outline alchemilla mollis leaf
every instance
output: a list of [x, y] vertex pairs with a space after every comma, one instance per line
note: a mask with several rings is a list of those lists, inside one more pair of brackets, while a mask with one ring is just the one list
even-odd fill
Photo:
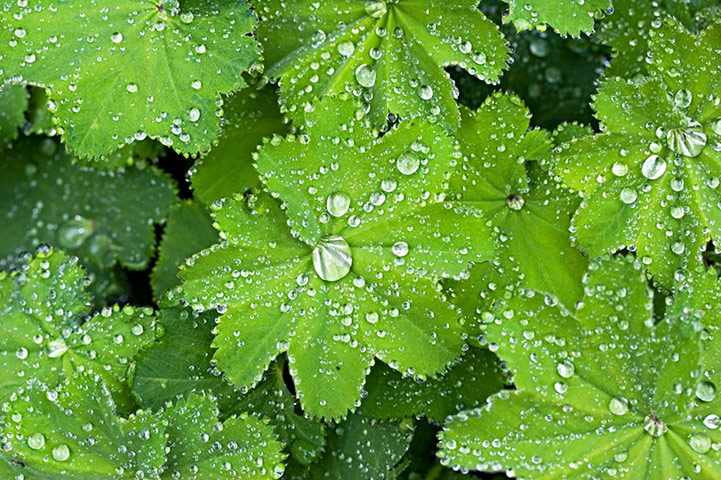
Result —
[[58, 128], [71, 151], [82, 157], [107, 155], [122, 145], [149, 137], [158, 139], [183, 154], [192, 155], [208, 149], [220, 130], [220, 96], [245, 87], [241, 74], [260, 61], [259, 47], [255, 39], [247, 35], [255, 26], [255, 17], [243, 0], [206, 0], [195, 2], [133, 0], [120, 2], [105, 0], [88, 0], [69, 2], [43, 0], [35, 2], [5, 2], [0, 10], [0, 81], [37, 85], [47, 89]]
[[548, 305], [543, 296], [529, 291], [515, 297], [491, 313], [487, 320], [486, 340], [512, 371], [516, 389], [500, 392], [484, 408], [463, 412], [448, 422], [440, 437], [442, 462], [455, 468], [491, 471], [512, 471], [520, 478], [546, 479], [649, 478], [653, 479], [715, 478], [721, 475], [721, 459], [718, 454], [719, 396], [718, 338], [721, 322], [716, 306], [721, 298], [721, 289], [714, 272], [694, 272], [679, 277], [664, 317], [654, 320], [653, 298], [640, 262], [622, 257], [592, 263], [583, 281], [585, 296], [573, 310]]
[[577, 36], [582, 32], [592, 32], [594, 28], [594, 18], [613, 5], [611, 0], [504, 0], [509, 6], [509, 10], [503, 22], [511, 22], [519, 30], [535, 29], [544, 30], [548, 24], [559, 33]]
[[[307, 117], [308, 135], [274, 139], [257, 153], [257, 168], [276, 200], [267, 194], [240, 196], [216, 204], [214, 217], [223, 241], [189, 260], [181, 275], [185, 299], [196, 308], [216, 308], [223, 314], [217, 329], [215, 360], [237, 387], [248, 387], [258, 380], [269, 361], [286, 350], [302, 404], [309, 413], [326, 417], [342, 417], [359, 399], [364, 379], [375, 357], [406, 374], [432, 377], [460, 355], [463, 342], [457, 316], [439, 293], [438, 278], [460, 276], [474, 262], [488, 260], [494, 251], [489, 229], [484, 219], [463, 212], [444, 200], [443, 183], [457, 161], [453, 142], [443, 131], [426, 122], [405, 122], [378, 140], [352, 102], [332, 99], [324, 101]], [[333, 122], [344, 118], [340, 127]]]
[[594, 104], [603, 133], [571, 142], [558, 149], [553, 170], [568, 185], [581, 192], [585, 198], [574, 218], [574, 236], [582, 249], [594, 257], [626, 247], [636, 252], [654, 278], [663, 285], [670, 286], [675, 272], [687, 266], [695, 268], [709, 240], [717, 240], [721, 235], [721, 211], [718, 207], [721, 148], [721, 100], [719, 96], [721, 25], [716, 23], [696, 36], [670, 20], [651, 32], [650, 45], [652, 62], [647, 65], [651, 75], [638, 81], [608, 79], [601, 84]]
[[258, 32], [259, 39], [263, 45], [267, 68], [266, 75], [280, 80], [282, 105], [287, 113], [296, 118], [312, 108], [315, 101], [327, 95], [348, 92], [362, 103], [374, 127], [384, 126], [389, 113], [405, 117], [431, 117], [446, 128], [455, 129], [459, 123], [455, 86], [443, 67], [457, 65], [484, 81], [496, 83], [508, 61], [508, 50], [498, 28], [479, 11], [475, 0], [385, 0], [373, 1], [343, 0], [330, 2], [270, 0], [256, 0], [254, 5], [261, 20]]

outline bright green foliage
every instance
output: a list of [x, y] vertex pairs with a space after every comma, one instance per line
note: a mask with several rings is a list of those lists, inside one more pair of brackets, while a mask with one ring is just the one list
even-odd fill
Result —
[[506, 383], [506, 377], [496, 356], [486, 349], [472, 348], [461, 360], [442, 376], [420, 384], [412, 378], [404, 378], [398, 373], [383, 365], [376, 366], [368, 378], [366, 386], [367, 395], [362, 404], [364, 413], [371, 418], [384, 419], [400, 419], [422, 414], [430, 420], [441, 423], [447, 416], [462, 410], [470, 409], [482, 405], [488, 397], [502, 389]]
[[141, 407], [156, 410], [181, 395], [187, 396], [193, 392], [212, 392], [216, 397], [220, 408], [224, 410], [233, 402], [236, 393], [222, 378], [219, 371], [211, 366], [212, 351], [210, 347], [213, 338], [212, 331], [215, 316], [210, 312], [201, 314], [182, 307], [162, 305], [157, 315], [157, 320], [161, 326], [162, 336], [137, 355], [132, 380], [132, 392]]
[[614, 56], [610, 66], [604, 73], [608, 77], [619, 76], [629, 78], [646, 73], [646, 56], [649, 49], [648, 44], [649, 32], [652, 27], [657, 27], [667, 16], [672, 16], [691, 31], [698, 31], [708, 24], [718, 14], [720, 5], [717, 0], [661, 0], [640, 2], [635, 0], [614, 0], [613, 5], [614, 13], [606, 17], [600, 24], [595, 40], [613, 48]]
[[717, 338], [721, 319], [716, 306], [721, 298], [721, 288], [714, 273], [695, 272], [679, 279], [671, 305], [658, 323], [654, 323], [653, 300], [640, 262], [624, 257], [592, 263], [584, 280], [584, 298], [574, 311], [547, 305], [542, 296], [531, 293], [516, 296], [494, 312], [487, 326], [487, 341], [511, 369], [517, 390], [502, 391], [484, 408], [461, 413], [447, 424], [447, 429], [440, 435], [441, 461], [451, 466], [477, 470], [512, 470], [520, 478], [546, 479], [647, 478], [715, 478], [721, 475], [721, 459], [713, 445], [720, 441], [717, 387], [721, 381]]
[[183, 479], [196, 480], [236, 479], [249, 480], [279, 479], [283, 472], [283, 459], [282, 446], [273, 435], [271, 427], [253, 416], [243, 415], [239, 417], [234, 416], [219, 424], [217, 407], [214, 400], [209, 396], [191, 395], [186, 399], [182, 399], [167, 407], [163, 415], [167, 423], [168, 449], [169, 451], [161, 480]]
[[33, 2], [6, 2], [0, 10], [0, 43], [3, 47], [0, 57], [0, 80], [26, 83], [47, 88], [59, 129], [70, 148], [80, 157], [107, 155], [122, 145], [147, 137], [156, 138], [183, 154], [194, 154], [208, 148], [220, 131], [219, 106], [220, 94], [226, 94], [246, 86], [240, 74], [259, 61], [259, 47], [255, 40], [246, 34], [254, 28], [255, 20], [247, 5], [237, 0], [206, 0], [195, 2], [130, 0], [121, 2], [106, 0], [85, 0], [77, 2], [58, 2], [54, 0], [41, 0]]
[[370, 420], [359, 413], [348, 416], [347, 420], [329, 430], [326, 454], [312, 467], [309, 479], [352, 479], [357, 478], [387, 480], [395, 479], [406, 466], [402, 459], [409, 446], [413, 431], [411, 422], [397, 422], [389, 423]]
[[718, 189], [720, 171], [721, 113], [718, 98], [721, 65], [717, 51], [721, 46], [721, 24], [710, 27], [697, 38], [669, 20], [664, 26], [652, 32], [650, 44], [654, 62], [648, 66], [651, 76], [637, 83], [612, 78], [602, 83], [594, 105], [605, 133], [572, 142], [558, 150], [554, 170], [567, 185], [583, 193], [585, 199], [574, 219], [576, 240], [593, 257], [628, 246], [635, 250], [655, 279], [663, 285], [670, 286], [674, 273], [688, 264], [696, 265], [708, 240], [720, 238], [721, 218]]
[[463, 110], [463, 122], [457, 134], [464, 156], [459, 175], [452, 179], [450, 183], [456, 203], [469, 211], [480, 214], [489, 219], [499, 239], [497, 256], [493, 264], [476, 265], [468, 277], [460, 281], [448, 281], [444, 283], [473, 326], [480, 320], [480, 313], [495, 300], [511, 294], [519, 284], [551, 295], [565, 305], [572, 306], [582, 295], [580, 280], [586, 268], [586, 260], [571, 244], [569, 230], [572, 214], [581, 202], [550, 177], [533, 159], [542, 160], [550, 153], [550, 141], [545, 134], [537, 130], [528, 131], [529, 119], [527, 110], [515, 96], [493, 94], [476, 113]]
[[209, 213], [205, 207], [196, 202], [184, 201], [175, 205], [168, 216], [163, 237], [159, 246], [159, 255], [151, 275], [151, 285], [155, 298], [160, 298], [165, 291], [179, 283], [177, 276], [179, 264], [196, 252], [208, 247], [217, 241], [218, 237], [217, 231], [212, 227], [212, 221]]
[[578, 36], [582, 32], [592, 32], [594, 28], [594, 18], [612, 6], [611, 0], [505, 0], [509, 5], [509, 11], [503, 22], [512, 22], [516, 29], [521, 30], [534, 29], [545, 30], [547, 24], [560, 33]]
[[30, 137], [15, 143], [12, 148], [4, 150], [0, 170], [0, 219], [4, 232], [0, 237], [0, 256], [14, 255], [23, 251], [32, 251], [40, 244], [45, 243], [58, 246], [92, 264], [106, 268], [111, 267], [118, 262], [127, 267], [139, 269], [145, 267], [154, 249], [154, 223], [162, 220], [168, 212], [175, 193], [175, 188], [170, 179], [155, 168], [141, 165], [117, 173], [77, 168], [54, 140]]
[[25, 123], [25, 115], [24, 113], [28, 106], [28, 92], [25, 87], [17, 85], [8, 85], [0, 89], [0, 149], [5, 147], [18, 137], [19, 128]]
[[89, 312], [89, 299], [84, 290], [85, 273], [76, 260], [68, 258], [65, 254], [42, 248], [35, 257], [29, 258], [13, 274], [0, 273], [0, 323], [4, 337], [1, 348], [0, 398], [7, 399], [12, 392], [33, 377], [52, 387], [76, 371], [90, 372], [101, 376], [123, 410], [133, 406], [126, 383], [126, 372], [133, 357], [143, 346], [153, 342], [155, 323], [152, 309], [108, 307], [84, 322]]
[[207, 205], [223, 198], [231, 198], [234, 193], [242, 193], [251, 188], [259, 188], [260, 181], [252, 163], [252, 155], [265, 138], [271, 137], [275, 134], [285, 135], [289, 128], [284, 124], [278, 103], [278, 97], [275, 89], [268, 87], [258, 90], [252, 86], [239, 93], [226, 99], [224, 105], [223, 136], [210, 152], [193, 165], [191, 176], [192, 187], [197, 198]]
[[385, 0], [373, 1], [343, 0], [328, 2], [301, 0], [290, 2], [279, 0], [256, 0], [254, 4], [261, 20], [258, 31], [259, 40], [263, 45], [267, 68], [266, 75], [280, 79], [282, 104], [286, 112], [295, 118], [312, 109], [314, 101], [326, 95], [348, 92], [363, 103], [374, 127], [385, 126], [388, 112], [404, 117], [432, 117], [448, 130], [457, 128], [459, 121], [454, 84], [442, 67], [456, 64], [481, 80], [496, 83], [506, 65], [509, 53], [499, 29], [477, 9], [478, 2], [474, 0]]
[[165, 459], [164, 447], [166, 443], [163, 424], [150, 413], [141, 411], [127, 419], [115, 416], [113, 399], [99, 377], [78, 373], [54, 389], [38, 381], [31, 381], [10, 403], [2, 421], [3, 455], [24, 464], [22, 472], [30, 478], [42, 478], [122, 480], [133, 478], [157, 478]]
[[286, 350], [303, 408], [311, 414], [334, 418], [344, 415], [359, 398], [365, 376], [375, 356], [400, 371], [421, 376], [435, 375], [460, 354], [462, 343], [460, 326], [454, 313], [438, 292], [437, 277], [459, 277], [471, 262], [487, 260], [493, 251], [486, 221], [463, 213], [444, 202], [443, 184], [455, 158], [453, 144], [444, 133], [426, 122], [407, 122], [377, 140], [351, 102], [336, 100], [322, 102], [308, 118], [308, 136], [274, 140], [259, 151], [257, 163], [263, 180], [284, 202], [285, 213], [268, 194], [230, 199], [214, 205], [216, 225], [225, 241], [192, 258], [181, 274], [185, 299], [197, 308], [218, 308], [223, 314], [217, 331], [215, 360], [237, 387], [249, 387], [259, 380], [271, 359]]

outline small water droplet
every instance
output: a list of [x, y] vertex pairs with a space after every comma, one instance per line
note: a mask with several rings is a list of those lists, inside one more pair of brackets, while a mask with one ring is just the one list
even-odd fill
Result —
[[681, 89], [675, 94], [674, 99], [674, 105], [678, 108], [684, 110], [688, 108], [691, 104], [693, 99], [692, 93], [686, 89]]
[[644, 162], [642, 166], [642, 173], [647, 179], [654, 180], [659, 178], [666, 172], [667, 164], [665, 160], [657, 155], [650, 155]]
[[620, 177], [627, 175], [628, 171], [628, 167], [625, 163], [621, 162], [615, 162], [612, 167], [612, 173], [617, 176]]
[[693, 450], [699, 453], [703, 454], [709, 451], [711, 447], [711, 440], [709, 436], [703, 433], [695, 433], [689, 440], [689, 444]]
[[349, 41], [344, 41], [339, 44], [338, 47], [338, 51], [341, 55], [345, 57], [349, 57], [353, 54], [355, 50], [355, 46], [353, 42], [348, 40]]
[[21, 347], [16, 350], [16, 357], [19, 359], [23, 360], [27, 358], [28, 356], [28, 351], [25, 347]]
[[570, 361], [566, 360], [557, 365], [557, 373], [563, 378], [568, 378], [572, 377], [575, 371], [574, 365]]
[[113, 43], [118, 44], [122, 42], [123, 38], [123, 37], [122, 33], [118, 32], [111, 34], [111, 40]]
[[201, 113], [199, 109], [195, 107], [194, 107], [190, 109], [188, 113], [188, 117], [191, 122], [196, 122], [200, 119]]
[[38, 432], [39, 433], [35, 433], [28, 437], [27, 443], [29, 447], [35, 450], [39, 450], [43, 448], [45, 444], [45, 438], [43, 434]]
[[366, 64], [361, 64], [355, 71], [355, 77], [358, 83], [363, 87], [367, 88], [371, 88], [375, 85], [377, 74], [377, 72], [373, 70]]
[[407, 175], [411, 175], [415, 173], [418, 169], [420, 165], [420, 160], [414, 152], [408, 151], [401, 154], [397, 160], [397, 168], [402, 174]]
[[668, 428], [666, 424], [660, 421], [657, 416], [653, 414], [648, 414], [645, 420], [644, 430], [649, 434], [655, 437], [659, 437], [666, 433]]
[[522, 209], [525, 204], [525, 201], [523, 197], [519, 195], [509, 195], [506, 200], [507, 206], [509, 208], [512, 210], [519, 211]]
[[615, 415], [620, 416], [624, 415], [629, 412], [628, 402], [625, 398], [621, 397], [614, 397], [609, 403], [608, 407], [610, 412]]
[[126, 90], [130, 93], [136, 93], [138, 89], [138, 86], [134, 83], [129, 83], [126, 88]]
[[400, 257], [404, 257], [408, 254], [409, 250], [408, 244], [406, 242], [400, 241], [395, 243], [392, 247], [392, 251], [395, 256]]
[[61, 444], [54, 448], [52, 452], [52, 455], [55, 460], [61, 462], [66, 461], [70, 455], [70, 451], [67, 445]]
[[419, 90], [419, 97], [424, 100], [430, 100], [433, 96], [433, 88], [427, 85], [423, 85]]
[[637, 198], [637, 194], [635, 190], [632, 189], [627, 187], [627, 188], [622, 189], [620, 193], [620, 198], [623, 203], [627, 204], [631, 204], [635, 202]]
[[366, 1], [365, 6], [365, 10], [368, 15], [374, 18], [379, 18], [387, 13], [387, 7], [385, 1], [374, 1]]
[[349, 209], [351, 202], [351, 198], [347, 193], [340, 191], [336, 191], [327, 196], [326, 205], [329, 214], [335, 217], [341, 217], [347, 213]]

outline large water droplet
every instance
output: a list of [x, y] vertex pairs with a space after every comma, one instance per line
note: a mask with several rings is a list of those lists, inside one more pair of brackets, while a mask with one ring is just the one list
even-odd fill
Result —
[[655, 437], [659, 437], [666, 433], [668, 428], [665, 423], [659, 420], [657, 416], [653, 414], [649, 414], [645, 419], [644, 430], [649, 434]]
[[635, 202], [637, 198], [637, 194], [636, 191], [630, 188], [624, 188], [620, 193], [620, 198], [623, 203], [627, 204], [631, 204]]
[[333, 282], [337, 281], [345, 277], [350, 271], [352, 264], [352, 257], [351, 248], [343, 237], [338, 236], [322, 238], [313, 251], [313, 264], [316, 272], [320, 278], [326, 281]]
[[715, 385], [711, 382], [707, 381], [702, 381], [697, 385], [696, 390], [696, 397], [700, 400], [704, 402], [709, 402], [713, 401], [716, 395], [716, 389]]
[[392, 247], [392, 251], [395, 256], [400, 257], [404, 257], [408, 254], [409, 250], [408, 244], [406, 242], [400, 241], [395, 243]]
[[111, 41], [116, 44], [122, 43], [123, 37], [122, 33], [116, 32], [111, 35]]
[[374, 18], [379, 18], [387, 13], [387, 7], [385, 1], [375, 1], [369, 0], [371, 1], [366, 1], [365, 8], [366, 13], [370, 16]]
[[328, 211], [332, 216], [336, 217], [340, 217], [344, 215], [348, 212], [351, 202], [351, 197], [346, 193], [341, 191], [337, 191], [332, 193], [327, 197], [326, 206]]
[[367, 88], [371, 88], [375, 85], [377, 73], [373, 70], [366, 64], [361, 64], [355, 71], [355, 77], [358, 83], [363, 87]]
[[693, 99], [692, 93], [686, 89], [681, 89], [675, 94], [674, 99], [674, 105], [678, 108], [684, 110], [688, 108], [691, 104]]
[[701, 153], [707, 142], [707, 136], [702, 126], [698, 122], [694, 122], [687, 127], [670, 130], [667, 134], [668, 145], [671, 150], [682, 155], [689, 157], [696, 157]]
[[629, 408], [628, 406], [628, 402], [625, 398], [621, 397], [615, 397], [610, 401], [608, 406], [609, 410], [612, 414], [620, 416], [624, 415], [628, 412]]
[[567, 360], [562, 362], [557, 365], [557, 372], [561, 377], [565, 378], [569, 378], [574, 375], [575, 369], [574, 364]]
[[426, 100], [430, 100], [433, 96], [433, 88], [427, 85], [423, 85], [419, 90], [419, 95], [421, 99]]
[[420, 160], [414, 152], [408, 151], [401, 154], [397, 160], [397, 167], [400, 172], [405, 175], [410, 175], [416, 172], [420, 165]]
[[703, 422], [706, 427], [713, 430], [718, 429], [721, 424], [721, 417], [715, 414], [710, 414], [704, 418]]
[[43, 434], [38, 432], [28, 437], [27, 442], [28, 446], [34, 450], [38, 450], [43, 448], [45, 444], [45, 438]]
[[341, 42], [338, 46], [338, 51], [341, 55], [345, 57], [349, 57], [353, 54], [355, 50], [355, 46], [352, 41], [347, 41]]
[[54, 448], [52, 452], [52, 455], [55, 460], [60, 462], [65, 461], [70, 457], [70, 451], [67, 445], [61, 444]]
[[709, 436], [703, 433], [695, 433], [689, 440], [689, 444], [693, 450], [697, 452], [702, 454], [708, 452], [711, 447], [711, 440]]
[[621, 177], [625, 176], [628, 172], [628, 167], [625, 163], [621, 162], [615, 162], [612, 167], [612, 173], [617, 176]]
[[666, 170], [667, 164], [665, 160], [657, 155], [650, 155], [644, 162], [642, 166], [642, 173], [647, 179], [654, 180], [660, 178], [664, 174]]
[[48, 342], [48, 357], [52, 358], [56, 358], [60, 357], [67, 352], [68, 348], [64, 340], [62, 339], [58, 339]]

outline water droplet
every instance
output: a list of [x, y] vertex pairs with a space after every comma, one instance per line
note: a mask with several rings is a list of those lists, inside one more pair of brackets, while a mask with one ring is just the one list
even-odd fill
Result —
[[395, 243], [392, 247], [392, 251], [395, 256], [400, 257], [404, 257], [408, 254], [409, 250], [408, 244], [406, 242], [400, 241]]
[[379, 317], [378, 313], [374, 312], [368, 312], [365, 317], [368, 322], [372, 324], [376, 324], [379, 318]]
[[689, 444], [693, 450], [697, 452], [702, 454], [708, 452], [711, 447], [711, 440], [709, 436], [703, 433], [695, 433], [689, 440]]
[[365, 8], [366, 13], [370, 16], [374, 18], [379, 18], [387, 13], [387, 7], [385, 1], [366, 1]]
[[684, 208], [680, 206], [675, 206], [671, 208], [670, 212], [672, 217], [676, 219], [680, 219], [684, 217], [685, 213]]
[[710, 414], [704, 418], [703, 422], [706, 427], [713, 430], [718, 429], [718, 428], [721, 424], [721, 417], [715, 414]]
[[29, 447], [35, 450], [39, 450], [43, 448], [45, 444], [45, 438], [43, 434], [38, 432], [28, 437], [27, 442]]
[[430, 100], [433, 96], [433, 88], [427, 85], [423, 85], [419, 90], [419, 97], [424, 100]]
[[312, 35], [311, 40], [311, 45], [315, 48], [316, 48], [321, 45], [325, 41], [327, 37], [326, 33], [322, 30], [318, 30]]
[[665, 160], [657, 155], [650, 155], [644, 162], [642, 166], [642, 173], [647, 179], [654, 180], [660, 178], [664, 174], [666, 170], [667, 164]]
[[617, 176], [621, 177], [625, 176], [628, 172], [628, 167], [625, 163], [621, 162], [615, 162], [612, 167], [612, 173]]
[[313, 251], [313, 264], [316, 272], [321, 279], [330, 282], [335, 282], [345, 277], [350, 271], [352, 264], [352, 259], [351, 248], [343, 237], [337, 236], [322, 238]]
[[349, 57], [353, 54], [355, 50], [355, 46], [353, 42], [348, 40], [349, 41], [344, 41], [339, 44], [338, 47], [338, 51], [341, 55], [345, 57]]
[[420, 160], [414, 152], [408, 151], [401, 154], [397, 160], [397, 167], [400, 172], [405, 175], [411, 175], [415, 173], [418, 169], [420, 165]]
[[675, 94], [674, 99], [674, 104], [677, 108], [685, 110], [691, 105], [693, 98], [692, 94], [689, 90], [685, 89], [681, 89]]
[[191, 87], [196, 90], [199, 90], [202, 86], [202, 82], [198, 80], [191, 82]]
[[67, 353], [68, 348], [64, 340], [62, 338], [60, 339], [53, 340], [48, 343], [48, 357], [53, 358], [57, 358], [62, 356], [66, 351]]
[[25, 347], [21, 347], [16, 350], [16, 357], [19, 359], [23, 360], [27, 358], [28, 356], [28, 351]]
[[689, 157], [696, 157], [701, 153], [707, 142], [707, 136], [702, 126], [698, 122], [693, 122], [687, 127], [670, 130], [667, 134], [668, 145], [671, 150], [682, 155]]
[[637, 194], [636, 191], [630, 188], [623, 188], [620, 194], [620, 200], [626, 204], [631, 204], [635, 202], [637, 198]]
[[129, 93], [136, 93], [138, 89], [137, 85], [133, 83], [129, 83], [126, 88]]
[[718, 135], [721, 135], [721, 118], [718, 119], [712, 122], [711, 127], [713, 132]]
[[184, 12], [180, 14], [180, 18], [183, 23], [188, 24], [192, 23], [194, 19], [194, 14], [191, 12]]
[[373, 70], [366, 64], [361, 64], [355, 71], [355, 77], [358, 83], [363, 87], [368, 88], [372, 88], [375, 84], [377, 73]]
[[509, 195], [506, 200], [507, 206], [509, 208], [512, 210], [519, 211], [524, 207], [525, 201], [523, 197], [519, 195]]
[[190, 109], [188, 113], [188, 117], [191, 122], [197, 122], [201, 115], [200, 109], [194, 107]]
[[541, 58], [547, 56], [549, 52], [549, 48], [548, 44], [546, 40], [540, 38], [536, 38], [531, 41], [529, 47], [530, 52], [534, 55]]
[[668, 428], [665, 423], [661, 422], [655, 414], [649, 414], [645, 419], [644, 430], [649, 434], [655, 437], [659, 437], [666, 433]]
[[55, 460], [60, 462], [65, 461], [70, 457], [70, 451], [67, 445], [61, 444], [54, 448], [52, 452], [52, 455]]
[[609, 403], [608, 407], [610, 412], [615, 415], [620, 416], [624, 415], [629, 412], [628, 402], [625, 398], [621, 397], [614, 397]]
[[94, 226], [92, 221], [80, 216], [75, 216], [74, 218], [64, 223], [58, 230], [58, 242], [63, 248], [72, 249], [80, 247], [83, 243], [94, 231]]
[[351, 202], [351, 197], [346, 193], [341, 191], [337, 191], [332, 193], [327, 197], [326, 206], [328, 211], [332, 216], [337, 217], [341, 217], [347, 213], [349, 209]]
[[23, 38], [26, 36], [26, 31], [24, 28], [20, 27], [14, 30], [14, 35], [17, 37], [22, 39]]
[[391, 178], [387, 178], [389, 179], [384, 179], [381, 184], [381, 189], [387, 193], [390, 193], [396, 190], [397, 186], [397, 182], [393, 179]]
[[123, 38], [123, 37], [122, 33], [118, 32], [111, 34], [111, 40], [113, 43], [118, 44], [122, 42]]
[[562, 362], [557, 365], [557, 373], [563, 378], [569, 378], [573, 375], [575, 371], [575, 367], [571, 362], [566, 360]]
[[709, 402], [713, 401], [716, 395], [716, 389], [715, 385], [711, 382], [707, 381], [703, 381], [698, 383], [696, 387], [696, 397], [700, 400], [704, 402]]

